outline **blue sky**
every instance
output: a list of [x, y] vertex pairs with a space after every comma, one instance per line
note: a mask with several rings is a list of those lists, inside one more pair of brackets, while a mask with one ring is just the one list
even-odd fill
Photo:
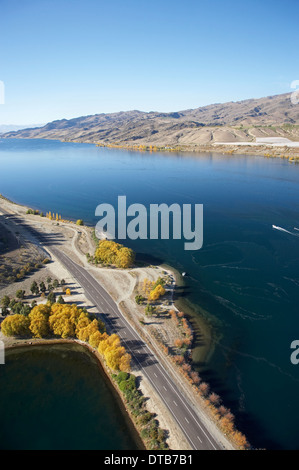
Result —
[[298, 45], [299, 35], [298, 20], [299, 0], [252, 0], [247, 2], [231, 0], [171, 0], [105, 0], [0, 0], [0, 79], [5, 85], [5, 104], [0, 104], [0, 124], [21, 124], [42, 123], [58, 119], [135, 109], [146, 111], [174, 111], [197, 107], [217, 102], [233, 101], [289, 92], [291, 82], [299, 79]]

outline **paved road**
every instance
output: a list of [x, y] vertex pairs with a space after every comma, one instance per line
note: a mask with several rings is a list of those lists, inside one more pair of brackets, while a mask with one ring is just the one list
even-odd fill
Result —
[[144, 374], [160, 396], [167, 407], [186, 436], [187, 439], [193, 449], [204, 450], [219, 450], [220, 448], [218, 444], [203, 424], [195, 411], [186, 401], [179, 391], [163, 366], [159, 364], [158, 360], [150, 349], [139, 335], [126, 320], [111, 297], [107, 292], [91, 274], [72, 260], [58, 249], [50, 245], [49, 249], [60, 261], [83, 288], [86, 296], [97, 308], [102, 315], [111, 332], [116, 333], [120, 336], [122, 342], [126, 349], [132, 356], [132, 367], [134, 370], [134, 365], [141, 369]]
[[[222, 447], [218, 444], [205, 426], [201, 421], [196, 411], [189, 403], [178, 389], [166, 370], [159, 362], [157, 358], [144, 341], [128, 322], [119, 310], [117, 305], [108, 293], [88, 271], [77, 264], [55, 246], [52, 240], [34, 230], [30, 230], [38, 239], [65, 267], [81, 286], [84, 290], [86, 296], [98, 310], [112, 333], [117, 333], [121, 339], [123, 344], [132, 357], [132, 370], [135, 365], [142, 371], [161, 398], [180, 428], [181, 428], [193, 450], [222, 450]], [[19, 222], [16, 217], [15, 222]]]

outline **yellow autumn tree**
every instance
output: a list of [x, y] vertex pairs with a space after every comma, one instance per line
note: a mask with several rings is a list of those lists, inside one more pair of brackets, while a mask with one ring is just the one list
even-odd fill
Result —
[[49, 332], [49, 323], [48, 319], [51, 312], [51, 308], [50, 305], [46, 305], [40, 304], [42, 305], [35, 306], [30, 313], [28, 317], [30, 322], [29, 328], [34, 337], [38, 338], [42, 338], [48, 336]]
[[95, 253], [95, 258], [99, 263], [112, 265], [116, 265], [117, 267], [126, 268], [130, 267], [134, 263], [135, 257], [135, 253], [130, 249], [122, 245], [111, 240], [100, 240]]
[[108, 350], [112, 348], [115, 348], [120, 346], [120, 339], [118, 335], [114, 334], [112, 334], [106, 338], [106, 340], [100, 342], [98, 348], [99, 353], [103, 355], [105, 355], [106, 350]]
[[100, 342], [105, 340], [108, 336], [106, 332], [102, 333], [99, 331], [93, 332], [90, 336], [88, 341], [91, 346], [96, 349], [98, 348]]
[[81, 314], [84, 313], [82, 309], [78, 308], [75, 304], [71, 305], [67, 304], [53, 304], [51, 310], [51, 314], [49, 318], [49, 325], [51, 330], [54, 334], [63, 337], [61, 338], [74, 337], [76, 334], [76, 328]]
[[77, 338], [82, 341], [87, 342], [89, 342], [89, 339], [91, 335], [98, 332], [100, 333], [99, 327], [100, 329], [100, 327], [99, 323], [97, 319], [95, 319], [92, 321], [89, 320], [89, 324], [84, 327], [79, 327], [79, 323], [78, 323], [76, 331]]
[[98, 349], [99, 353], [104, 356], [106, 362], [109, 367], [114, 370], [118, 370], [129, 371], [130, 369], [130, 364], [131, 356], [127, 353], [125, 349], [121, 344], [119, 336], [115, 334], [111, 334], [113, 335], [109, 336], [104, 340], [99, 342]]
[[109, 367], [114, 370], [119, 370], [120, 361], [121, 357], [125, 354], [125, 348], [120, 346], [121, 347], [112, 348], [108, 348], [105, 353], [105, 359], [107, 363], [108, 367]]
[[81, 330], [85, 329], [91, 322], [91, 321], [88, 317], [84, 312], [82, 312], [79, 317], [78, 322], [77, 320], [76, 331], [77, 338]]
[[95, 257], [98, 262], [106, 264], [116, 264], [117, 254], [117, 252], [120, 246], [121, 245], [117, 243], [110, 240], [103, 240], [99, 241], [98, 247], [95, 253]]
[[162, 285], [158, 284], [150, 293], [148, 298], [150, 299], [148, 300], [153, 300], [153, 301], [157, 300], [162, 296], [164, 295], [166, 291]]
[[245, 450], [250, 448], [250, 444], [249, 444], [245, 435], [238, 431], [237, 431], [233, 433], [233, 436], [232, 436], [236, 444], [243, 450]]
[[130, 249], [126, 247], [123, 247], [118, 250], [117, 255], [116, 263], [118, 267], [123, 268], [128, 268], [133, 265], [133, 264], [135, 260], [135, 255], [132, 249]]
[[29, 328], [30, 322], [29, 318], [24, 316], [25, 315], [17, 314], [13, 314], [15, 315], [10, 315], [6, 317], [3, 321], [1, 325], [1, 329], [2, 333], [6, 336], [26, 336], [30, 334], [30, 330]]
[[142, 289], [144, 294], [146, 298], [148, 298], [153, 288], [154, 283], [148, 279], [146, 278], [145, 278], [142, 285]]
[[120, 371], [129, 372], [131, 368], [131, 355], [127, 353], [124, 353], [120, 359], [119, 364], [119, 369]]
[[220, 419], [220, 423], [221, 427], [226, 431], [224, 432], [232, 433], [235, 429], [233, 420], [227, 415], [226, 415]]

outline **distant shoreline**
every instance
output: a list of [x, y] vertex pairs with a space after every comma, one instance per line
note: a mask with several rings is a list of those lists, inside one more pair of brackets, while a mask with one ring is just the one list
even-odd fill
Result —
[[[269, 158], [282, 158], [297, 163], [299, 162], [299, 141], [297, 146], [262, 144], [247, 142], [223, 143], [214, 142], [210, 144], [198, 144], [190, 145], [187, 144], [175, 146], [157, 146], [156, 149], [151, 149], [152, 145], [145, 144], [140, 146], [138, 146], [127, 144], [116, 144], [110, 143], [104, 144], [94, 143], [98, 147], [111, 148], [123, 150], [154, 152], [179, 153], [192, 153], [196, 154], [205, 153], [220, 153], [226, 155], [238, 155], [261, 156]], [[71, 141], [65, 141], [68, 142], [87, 143], [89, 142]]]
[[25, 136], [4, 137], [0, 135], [0, 140], [18, 139], [33, 140], [48, 140], [66, 143], [75, 143], [89, 145], [95, 145], [96, 147], [109, 148], [120, 150], [155, 153], [181, 153], [198, 155], [202, 153], [213, 153], [230, 156], [235, 155], [261, 156], [267, 158], [279, 158], [284, 159], [292, 163], [299, 163], [299, 141], [297, 146], [261, 144], [250, 142], [220, 143], [214, 142], [207, 144], [187, 144], [170, 146], [161, 144], [156, 146], [148, 144], [137, 145], [133, 144], [103, 143], [96, 141], [87, 141], [79, 139], [65, 139], [57, 137], [23, 137]]

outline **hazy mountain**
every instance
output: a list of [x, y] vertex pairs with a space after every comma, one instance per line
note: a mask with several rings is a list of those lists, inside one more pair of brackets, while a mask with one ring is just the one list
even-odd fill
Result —
[[198, 145], [216, 142], [255, 141], [255, 137], [286, 137], [292, 140], [299, 140], [299, 105], [293, 105], [291, 101], [291, 94], [283, 94], [264, 98], [210, 105], [193, 109], [169, 113], [132, 111], [107, 114], [100, 114], [75, 118], [69, 120], [65, 119], [51, 122], [40, 128], [28, 129], [7, 133], [4, 137], [29, 138], [44, 138], [94, 143], [94, 142], [127, 144], [168, 145]]
[[0, 134], [3, 133], [5, 133], [13, 131], [18, 131], [23, 129], [27, 129], [29, 127], [34, 128], [43, 126], [45, 124], [27, 125], [15, 125], [11, 124], [13, 125], [0, 125]]

